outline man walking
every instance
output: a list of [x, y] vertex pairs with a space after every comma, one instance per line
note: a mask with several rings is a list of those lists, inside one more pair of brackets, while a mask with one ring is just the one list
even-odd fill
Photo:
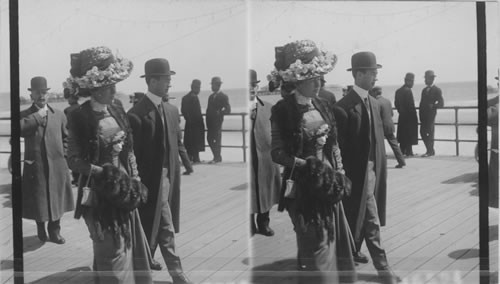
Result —
[[404, 155], [408, 157], [414, 156], [413, 155], [412, 145], [418, 145], [418, 121], [414, 99], [411, 88], [414, 86], [414, 73], [407, 73], [404, 80], [405, 82], [403, 86], [396, 91], [395, 96], [395, 106], [399, 114], [398, 118], [397, 139], [399, 141], [401, 150]]
[[201, 81], [197, 79], [193, 79], [191, 86], [191, 91], [182, 98], [181, 108], [181, 112], [185, 120], [184, 139], [184, 143], [190, 160], [195, 164], [200, 163], [199, 152], [205, 152], [205, 126], [202, 115], [200, 102], [198, 96], [200, 92], [201, 85]]
[[402, 153], [395, 136], [394, 137], [394, 133], [393, 112], [391, 102], [387, 99], [382, 96], [382, 90], [380, 86], [375, 86], [370, 90], [369, 94], [377, 100], [379, 104], [380, 108], [380, 113], [382, 121], [384, 131], [384, 135], [392, 150], [398, 163], [395, 167], [398, 168], [402, 168], [406, 165], [405, 160]]
[[[47, 104], [48, 91], [47, 80], [43, 77], [33, 77], [31, 81], [30, 96], [33, 102], [32, 106], [20, 113], [21, 137], [25, 138], [25, 150], [22, 189], [23, 205], [22, 217], [36, 221], [37, 229], [37, 235], [40, 241], [44, 242], [48, 240], [57, 244], [64, 244], [65, 240], [60, 234], [60, 219], [64, 213], [74, 209], [74, 203], [68, 166], [65, 157], [67, 146], [67, 119], [63, 112], [53, 108]], [[46, 231], [44, 222], [48, 222]]]
[[[191, 283], [183, 271], [180, 258], [175, 251], [175, 233], [179, 233], [180, 185], [179, 147], [183, 146], [180, 138], [179, 117], [179, 112], [176, 107], [163, 100], [167, 95], [170, 86], [171, 76], [176, 73], [170, 70], [169, 62], [162, 58], [148, 60], [145, 65], [145, 78], [148, 88], [146, 95], [129, 110], [128, 115], [133, 132], [134, 148], [140, 178], [149, 190], [147, 204], [139, 208], [141, 221], [153, 255], [158, 245], [174, 283]], [[160, 270], [162, 266], [155, 261], [152, 265], [153, 269]]]
[[354, 260], [358, 262], [367, 263], [368, 259], [359, 251], [364, 240], [371, 255], [373, 263], [384, 283], [395, 283], [401, 280], [392, 271], [388, 263], [385, 251], [381, 246], [380, 233], [380, 226], [385, 226], [386, 192], [386, 163], [383, 128], [380, 113], [379, 105], [375, 99], [369, 96], [368, 92], [375, 84], [378, 69], [383, 67], [376, 63], [376, 56], [371, 52], [360, 52], [353, 55], [351, 59], [351, 67], [347, 70], [352, 72], [354, 79], [354, 86], [334, 107], [335, 116], [337, 120], [339, 145], [341, 149], [343, 163], [346, 174], [352, 181], [352, 192], [350, 197], [345, 198], [343, 202], [347, 218], [354, 237], [356, 249]]
[[211, 88], [213, 92], [209, 97], [208, 102], [206, 113], [207, 141], [210, 147], [214, 157], [209, 163], [218, 163], [222, 161], [221, 152], [221, 134], [222, 124], [224, 119], [224, 115], [231, 113], [231, 108], [229, 102], [228, 96], [222, 92], [220, 90], [222, 82], [220, 77], [213, 77], [211, 81]]
[[435, 156], [434, 143], [435, 117], [436, 117], [437, 109], [443, 107], [444, 103], [441, 89], [434, 85], [434, 80], [436, 76], [432, 70], [425, 71], [425, 81], [426, 87], [422, 91], [421, 99], [419, 107], [419, 113], [421, 125], [420, 128], [420, 132], [421, 136], [426, 148], [426, 153], [421, 156], [423, 157]]

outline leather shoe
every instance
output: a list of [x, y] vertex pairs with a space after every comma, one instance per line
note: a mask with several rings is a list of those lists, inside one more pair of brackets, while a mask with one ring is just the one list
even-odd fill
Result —
[[192, 171], [194, 170], [188, 170], [182, 173], [184, 174], [181, 175], [189, 175], [194, 172]]
[[267, 225], [265, 226], [259, 226], [258, 231], [258, 233], [263, 235], [266, 236], [272, 236], [274, 235], [274, 231], [268, 226]]
[[394, 167], [396, 168], [402, 168], [406, 165], [404, 164], [399, 164]]
[[391, 284], [395, 284], [400, 282], [403, 280], [393, 272], [391, 268], [388, 267], [388, 268], [383, 269], [378, 271], [379, 279], [380, 277], [383, 282], [384, 283]]
[[353, 258], [355, 262], [362, 263], [368, 263], [369, 261], [367, 256], [360, 252], [356, 252], [353, 254]]
[[58, 233], [55, 234], [51, 235], [50, 234], [49, 240], [54, 243], [59, 244], [63, 244], [65, 243], [65, 239]]
[[186, 277], [185, 273], [182, 272], [177, 274], [173, 276], [172, 275], [173, 284], [191, 284], [194, 282], [191, 282], [187, 276]]
[[432, 155], [428, 153], [424, 153], [426, 154], [421, 155], [421, 157], [429, 157]]
[[154, 259], [152, 259], [152, 263], [150, 265], [152, 270], [156, 270], [158, 271], [162, 270], [162, 266], [161, 263], [160, 263]]

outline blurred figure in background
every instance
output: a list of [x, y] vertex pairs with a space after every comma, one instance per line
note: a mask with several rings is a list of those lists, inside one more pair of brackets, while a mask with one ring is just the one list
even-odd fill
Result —
[[200, 163], [199, 152], [205, 152], [205, 126], [202, 115], [200, 102], [198, 96], [200, 92], [201, 85], [201, 81], [197, 79], [193, 79], [191, 86], [191, 91], [182, 98], [181, 108], [181, 112], [185, 120], [184, 135], [184, 145], [190, 160], [195, 164]]
[[222, 82], [220, 77], [213, 77], [211, 81], [211, 88], [213, 92], [209, 97], [206, 112], [207, 141], [212, 151], [214, 157], [212, 161], [209, 162], [210, 164], [222, 162], [221, 151], [221, 136], [222, 124], [224, 119], [224, 115], [231, 113], [231, 108], [229, 102], [228, 96], [222, 92], [220, 90]]
[[402, 153], [395, 136], [394, 137], [394, 133], [393, 112], [391, 102], [387, 99], [382, 96], [382, 90], [380, 86], [376, 86], [371, 89], [369, 93], [372, 97], [376, 98], [379, 103], [380, 109], [380, 113], [384, 130], [384, 135], [390, 146], [393, 152], [398, 163], [395, 168], [403, 168], [406, 164]]
[[426, 87], [422, 91], [421, 99], [419, 109], [420, 123], [421, 121], [420, 132], [421, 136], [426, 148], [426, 153], [421, 156], [423, 157], [435, 156], [434, 143], [435, 119], [437, 113], [437, 109], [443, 107], [444, 103], [441, 89], [434, 84], [434, 80], [436, 76], [433, 70], [429, 70], [425, 72], [425, 81]]
[[415, 103], [411, 89], [415, 80], [415, 74], [411, 73], [406, 73], [405, 80], [405, 84], [397, 90], [394, 99], [394, 105], [398, 111], [399, 115], [398, 120], [398, 129], [397, 136], [401, 150], [406, 157], [413, 157], [413, 151], [412, 146], [418, 144], [418, 124], [417, 111], [415, 107]]
[[325, 99], [329, 101], [332, 105], [336, 103], [336, 99], [335, 94], [325, 89], [325, 85], [326, 81], [323, 76], [324, 75], [320, 76], [321, 88], [320, 88], [318, 96]]

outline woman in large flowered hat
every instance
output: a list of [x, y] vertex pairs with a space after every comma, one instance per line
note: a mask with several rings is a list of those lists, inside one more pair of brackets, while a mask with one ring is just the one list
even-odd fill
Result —
[[337, 142], [336, 122], [330, 102], [318, 97], [318, 93], [321, 86], [320, 76], [332, 71], [337, 61], [336, 55], [320, 50], [312, 40], [302, 40], [289, 43], [275, 49], [275, 68], [268, 77], [273, 86], [280, 86], [283, 98], [272, 109], [271, 123], [272, 139], [272, 161], [285, 166], [278, 210], [287, 210], [293, 224], [297, 239], [298, 257], [298, 270], [308, 272], [299, 274], [299, 283], [323, 283], [356, 282], [356, 276], [352, 254], [353, 242], [341, 200], [350, 190], [350, 181], [344, 174], [340, 152]]
[[75, 219], [84, 218], [93, 242], [95, 276], [98, 283], [152, 283], [150, 265], [151, 255], [136, 208], [146, 201], [147, 190], [140, 182], [133, 150], [131, 129], [124, 110], [113, 103], [116, 90], [116, 84], [129, 76], [133, 66], [132, 62], [115, 55], [106, 47], [94, 47], [71, 55], [71, 75], [63, 84], [70, 92], [82, 97], [91, 98], [73, 111], [68, 123], [69, 128], [68, 163], [72, 171], [80, 173]]

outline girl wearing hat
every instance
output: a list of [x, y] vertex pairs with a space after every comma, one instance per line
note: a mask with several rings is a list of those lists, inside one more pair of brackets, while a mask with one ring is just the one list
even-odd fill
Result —
[[313, 41], [303, 40], [289, 43], [285, 46], [276, 48], [275, 68], [267, 78], [276, 86], [280, 86], [283, 98], [273, 107], [271, 116], [272, 146], [271, 154], [273, 161], [285, 167], [278, 209], [280, 211], [287, 210], [293, 224], [297, 239], [298, 255], [298, 270], [316, 271], [316, 273], [307, 273], [307, 279], [299, 278], [304, 283], [324, 283], [355, 282], [356, 276], [352, 254], [353, 241], [345, 215], [341, 199], [349, 190], [350, 181], [343, 174], [342, 162], [337, 142], [335, 120], [330, 102], [318, 97], [320, 86], [320, 76], [331, 71], [337, 60], [336, 56], [319, 50]]
[[139, 180], [131, 136], [131, 129], [124, 110], [113, 103], [116, 90], [115, 84], [127, 78], [132, 70], [132, 62], [113, 55], [108, 47], [95, 47], [71, 55], [71, 76], [62, 84], [71, 92], [83, 97], [90, 96], [89, 100], [73, 111], [69, 119], [68, 163], [72, 171], [80, 173], [75, 219], [83, 216], [93, 242], [95, 276], [98, 283], [153, 283], [150, 268], [151, 255], [136, 207], [145, 201], [147, 191]]

